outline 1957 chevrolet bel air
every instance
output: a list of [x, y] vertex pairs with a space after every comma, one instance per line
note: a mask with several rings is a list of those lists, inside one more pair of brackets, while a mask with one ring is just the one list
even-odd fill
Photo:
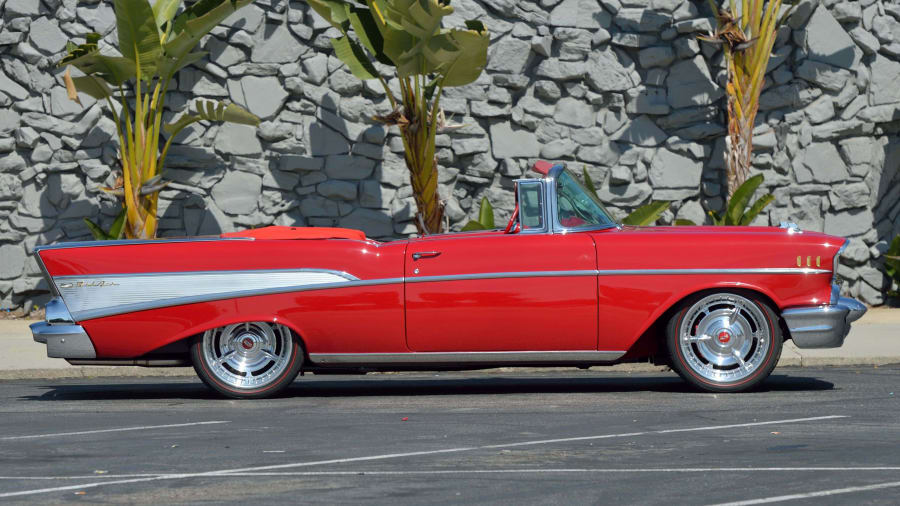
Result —
[[838, 347], [866, 306], [839, 294], [835, 271], [845, 239], [786, 227], [632, 227], [619, 225], [563, 165], [537, 164], [541, 178], [516, 181], [516, 210], [505, 230], [445, 234], [383, 243], [366, 238], [362, 232], [346, 229], [271, 227], [207, 238], [55, 244], [35, 250], [56, 297], [46, 307], [47, 321], [31, 325], [35, 341], [47, 344], [48, 355], [81, 365], [193, 366], [206, 385], [226, 396], [243, 398], [271, 396], [289, 385], [301, 371], [461, 370], [502, 366], [590, 366], [647, 360], [668, 364], [692, 385], [708, 391], [737, 392], [759, 385], [774, 369], [786, 338], [802, 348]]

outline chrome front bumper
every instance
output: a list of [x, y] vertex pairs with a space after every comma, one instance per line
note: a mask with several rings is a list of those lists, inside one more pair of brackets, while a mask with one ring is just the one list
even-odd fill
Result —
[[820, 306], [795, 308], [785, 310], [782, 314], [795, 345], [799, 348], [833, 348], [841, 346], [850, 329], [851, 323], [857, 320], [864, 315], [867, 309], [863, 304], [852, 298], [833, 296], [832, 304]]
[[83, 327], [74, 323], [63, 301], [59, 298], [54, 298], [46, 306], [47, 321], [34, 323], [30, 325], [35, 342], [46, 344], [48, 357], [55, 358], [78, 359], [91, 359], [96, 358], [96, 352], [92, 342]]

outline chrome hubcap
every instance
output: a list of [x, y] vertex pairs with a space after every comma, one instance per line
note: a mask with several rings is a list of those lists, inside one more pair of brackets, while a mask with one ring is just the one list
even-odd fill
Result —
[[766, 318], [761, 309], [750, 300], [736, 294], [715, 294], [700, 300], [688, 310], [678, 330], [680, 349], [690, 368], [704, 378], [718, 382], [732, 382], [751, 376], [764, 362], [770, 347], [771, 334]]
[[204, 360], [215, 377], [224, 383], [237, 388], [254, 388], [266, 385], [279, 378], [289, 364], [293, 348], [291, 331], [284, 325], [261, 322], [247, 322], [213, 329], [204, 333], [202, 347]]

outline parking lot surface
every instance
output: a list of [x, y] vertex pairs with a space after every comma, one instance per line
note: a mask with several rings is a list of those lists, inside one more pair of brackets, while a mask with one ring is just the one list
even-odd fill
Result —
[[427, 373], [359, 376], [303, 376], [278, 399], [237, 401], [214, 397], [198, 380], [173, 378], [112, 378], [69, 380], [21, 380], [0, 382], [0, 501], [42, 503], [241, 503], [433, 503], [582, 504], [615, 503], [666, 504], [897, 504], [900, 497], [900, 366], [778, 369], [760, 391], [731, 395], [695, 393], [672, 373], [617, 373], [604, 370], [483, 373]]

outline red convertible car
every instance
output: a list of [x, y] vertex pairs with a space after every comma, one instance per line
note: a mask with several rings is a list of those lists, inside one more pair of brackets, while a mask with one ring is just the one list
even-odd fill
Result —
[[346, 229], [271, 227], [207, 238], [69, 243], [38, 247], [35, 252], [56, 297], [46, 307], [46, 322], [32, 324], [34, 339], [47, 345], [48, 355], [80, 365], [194, 366], [201, 380], [223, 395], [242, 398], [271, 396], [289, 385], [300, 372], [355, 372], [397, 370], [457, 370], [509, 366], [593, 366], [640, 360], [668, 364], [692, 385], [708, 391], [735, 392], [758, 386], [774, 369], [786, 338], [802, 348], [840, 347], [852, 323], [867, 310], [858, 301], [840, 296], [834, 272], [846, 239], [784, 227], [635, 227], [619, 225], [565, 167], [546, 165], [535, 166], [543, 177], [516, 181], [516, 210], [505, 230], [445, 234], [386, 242], [367, 239], [362, 232]]

